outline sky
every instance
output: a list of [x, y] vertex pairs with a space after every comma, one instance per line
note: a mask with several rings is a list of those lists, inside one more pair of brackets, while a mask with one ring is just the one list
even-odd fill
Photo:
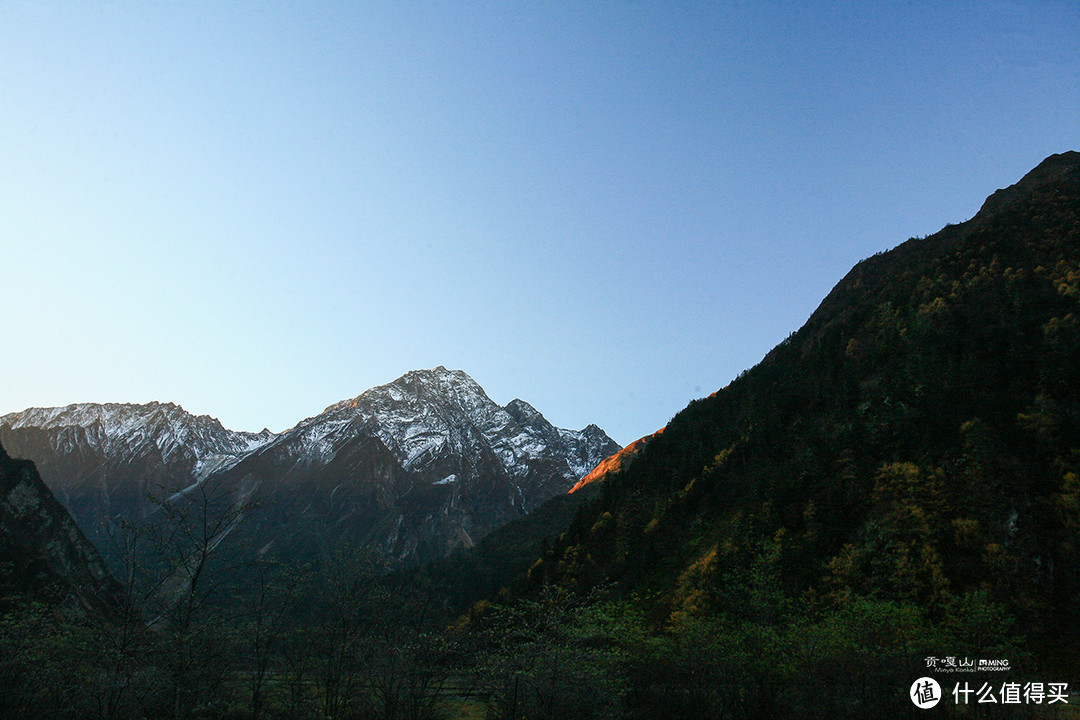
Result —
[[861, 259], [973, 216], [989, 193], [1011, 184], [1051, 153], [1080, 149], [1080, 3], [1065, 1], [609, 2], [30, 2], [0, 3], [0, 338], [0, 413], [80, 402], [175, 402], [237, 430], [283, 429], [411, 370], [441, 365], [466, 371], [500, 404], [524, 398], [560, 427], [600, 426], [622, 445], [660, 428], [691, 400], [720, 389], [801, 326], [832, 287]]

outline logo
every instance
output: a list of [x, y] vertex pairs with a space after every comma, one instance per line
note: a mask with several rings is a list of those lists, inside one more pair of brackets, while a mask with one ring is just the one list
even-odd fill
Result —
[[941, 699], [942, 695], [940, 686], [937, 681], [929, 677], [924, 677], [917, 680], [911, 685], [910, 696], [914, 704], [921, 709], [928, 709], [937, 705]]
[[967, 658], [969, 657], [960, 658], [956, 656], [947, 656], [941, 657], [929, 656], [925, 658], [926, 668], [936, 674], [943, 673], [1005, 672], [1012, 669], [1009, 659]]
[[1009, 659], [980, 659], [978, 667], [979, 671], [1006, 671], [1010, 669], [1009, 663]]

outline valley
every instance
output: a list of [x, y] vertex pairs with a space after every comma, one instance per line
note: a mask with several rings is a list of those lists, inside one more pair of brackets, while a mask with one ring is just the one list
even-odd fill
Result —
[[[523, 400], [499, 406], [464, 371], [414, 370], [279, 433], [240, 434], [169, 404], [31, 409], [0, 417], [6, 504], [0, 502], [5, 573], [0, 632], [3, 714], [27, 718], [465, 718], [510, 719], [887, 718], [924, 717], [909, 693], [916, 680], [932, 676], [946, 694], [936, 712], [947, 717], [1009, 717], [1003, 693], [1052, 689], [1059, 702], [1020, 703], [1024, 717], [1070, 717], [1080, 675], [1080, 152], [1053, 154], [1015, 184], [991, 194], [975, 217], [865, 259], [837, 283], [806, 323], [730, 384], [680, 410], [663, 429], [621, 450], [599, 427], [559, 430]], [[991, 709], [959, 701], [960, 681], [994, 688], [1002, 702]], [[986, 661], [964, 678], [939, 671], [938, 658]]]

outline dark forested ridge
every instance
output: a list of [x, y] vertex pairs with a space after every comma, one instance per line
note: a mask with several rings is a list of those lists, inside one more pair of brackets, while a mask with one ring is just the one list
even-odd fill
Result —
[[[729, 386], [681, 411], [630, 467], [605, 481], [601, 498], [579, 514], [564, 537], [530, 573], [532, 583], [549, 582], [581, 593], [604, 583], [638, 602], [657, 627], [694, 619], [775, 614], [794, 601], [818, 621], [872, 602], [909, 610], [949, 639], [936, 650], [941, 655], [1008, 645], [1039, 667], [1075, 674], [1080, 654], [1080, 327], [1080, 154], [1071, 152], [1050, 157], [1013, 187], [994, 193], [975, 218], [862, 261], [838, 284], [804, 326]], [[763, 583], [776, 594], [764, 609], [752, 607]]]

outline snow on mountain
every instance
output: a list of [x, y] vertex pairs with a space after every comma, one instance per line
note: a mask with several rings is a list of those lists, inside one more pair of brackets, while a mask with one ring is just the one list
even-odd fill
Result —
[[152, 402], [147, 404], [106, 404], [84, 403], [55, 408], [32, 408], [0, 417], [0, 427], [12, 431], [31, 428], [48, 432], [53, 450], [58, 453], [70, 453], [80, 444], [94, 449], [111, 458], [138, 456], [152, 446], [165, 464], [177, 459], [191, 463], [193, 475], [202, 477], [228, 466], [276, 437], [267, 430], [257, 434], [227, 430], [218, 420], [206, 415], [194, 416], [177, 404]]
[[555, 428], [534, 408], [520, 399], [499, 407], [466, 372], [441, 368], [418, 370], [340, 403], [280, 434], [233, 432], [209, 416], [194, 416], [173, 404], [83, 404], [57, 408], [34, 408], [0, 417], [0, 440], [17, 456], [34, 460], [44, 480], [99, 546], [107, 519], [121, 513], [143, 518], [154, 511], [154, 497], [175, 497], [212, 478], [238, 497], [255, 497], [275, 508], [256, 521], [261, 544], [298, 532], [297, 518], [305, 528], [350, 528], [352, 536], [381, 546], [392, 559], [422, 559], [440, 555], [459, 545], [468, 545], [497, 526], [530, 511], [555, 494], [564, 493], [619, 446], [593, 424], [579, 431]]
[[0, 440], [12, 456], [32, 460], [48, 488], [68, 510], [90, 540], [109, 558], [110, 528], [115, 518], [123, 516], [137, 520], [147, 517], [157, 509], [157, 498], [165, 498], [196, 485], [213, 473], [227, 469], [275, 437], [267, 431], [257, 434], [229, 431], [213, 418], [192, 415], [176, 404], [152, 402], [147, 404], [77, 404], [56, 408], [32, 408], [0, 417]]
[[[354, 398], [337, 403], [269, 441], [263, 451], [287, 448], [290, 456], [306, 466], [331, 463], [338, 449], [360, 434], [369, 432], [379, 439], [406, 471], [420, 471], [439, 456], [462, 456], [475, 451], [477, 443], [489, 446], [507, 473], [516, 483], [525, 479], [537, 462], [555, 460], [565, 465], [561, 473], [567, 482], [567, 489], [620, 447], [593, 424], [581, 431], [554, 428], [532, 405], [516, 399], [503, 408], [489, 398], [480, 386], [464, 371], [439, 368], [409, 372], [391, 383], [376, 387]], [[528, 497], [528, 488], [517, 487], [523, 497]]]

